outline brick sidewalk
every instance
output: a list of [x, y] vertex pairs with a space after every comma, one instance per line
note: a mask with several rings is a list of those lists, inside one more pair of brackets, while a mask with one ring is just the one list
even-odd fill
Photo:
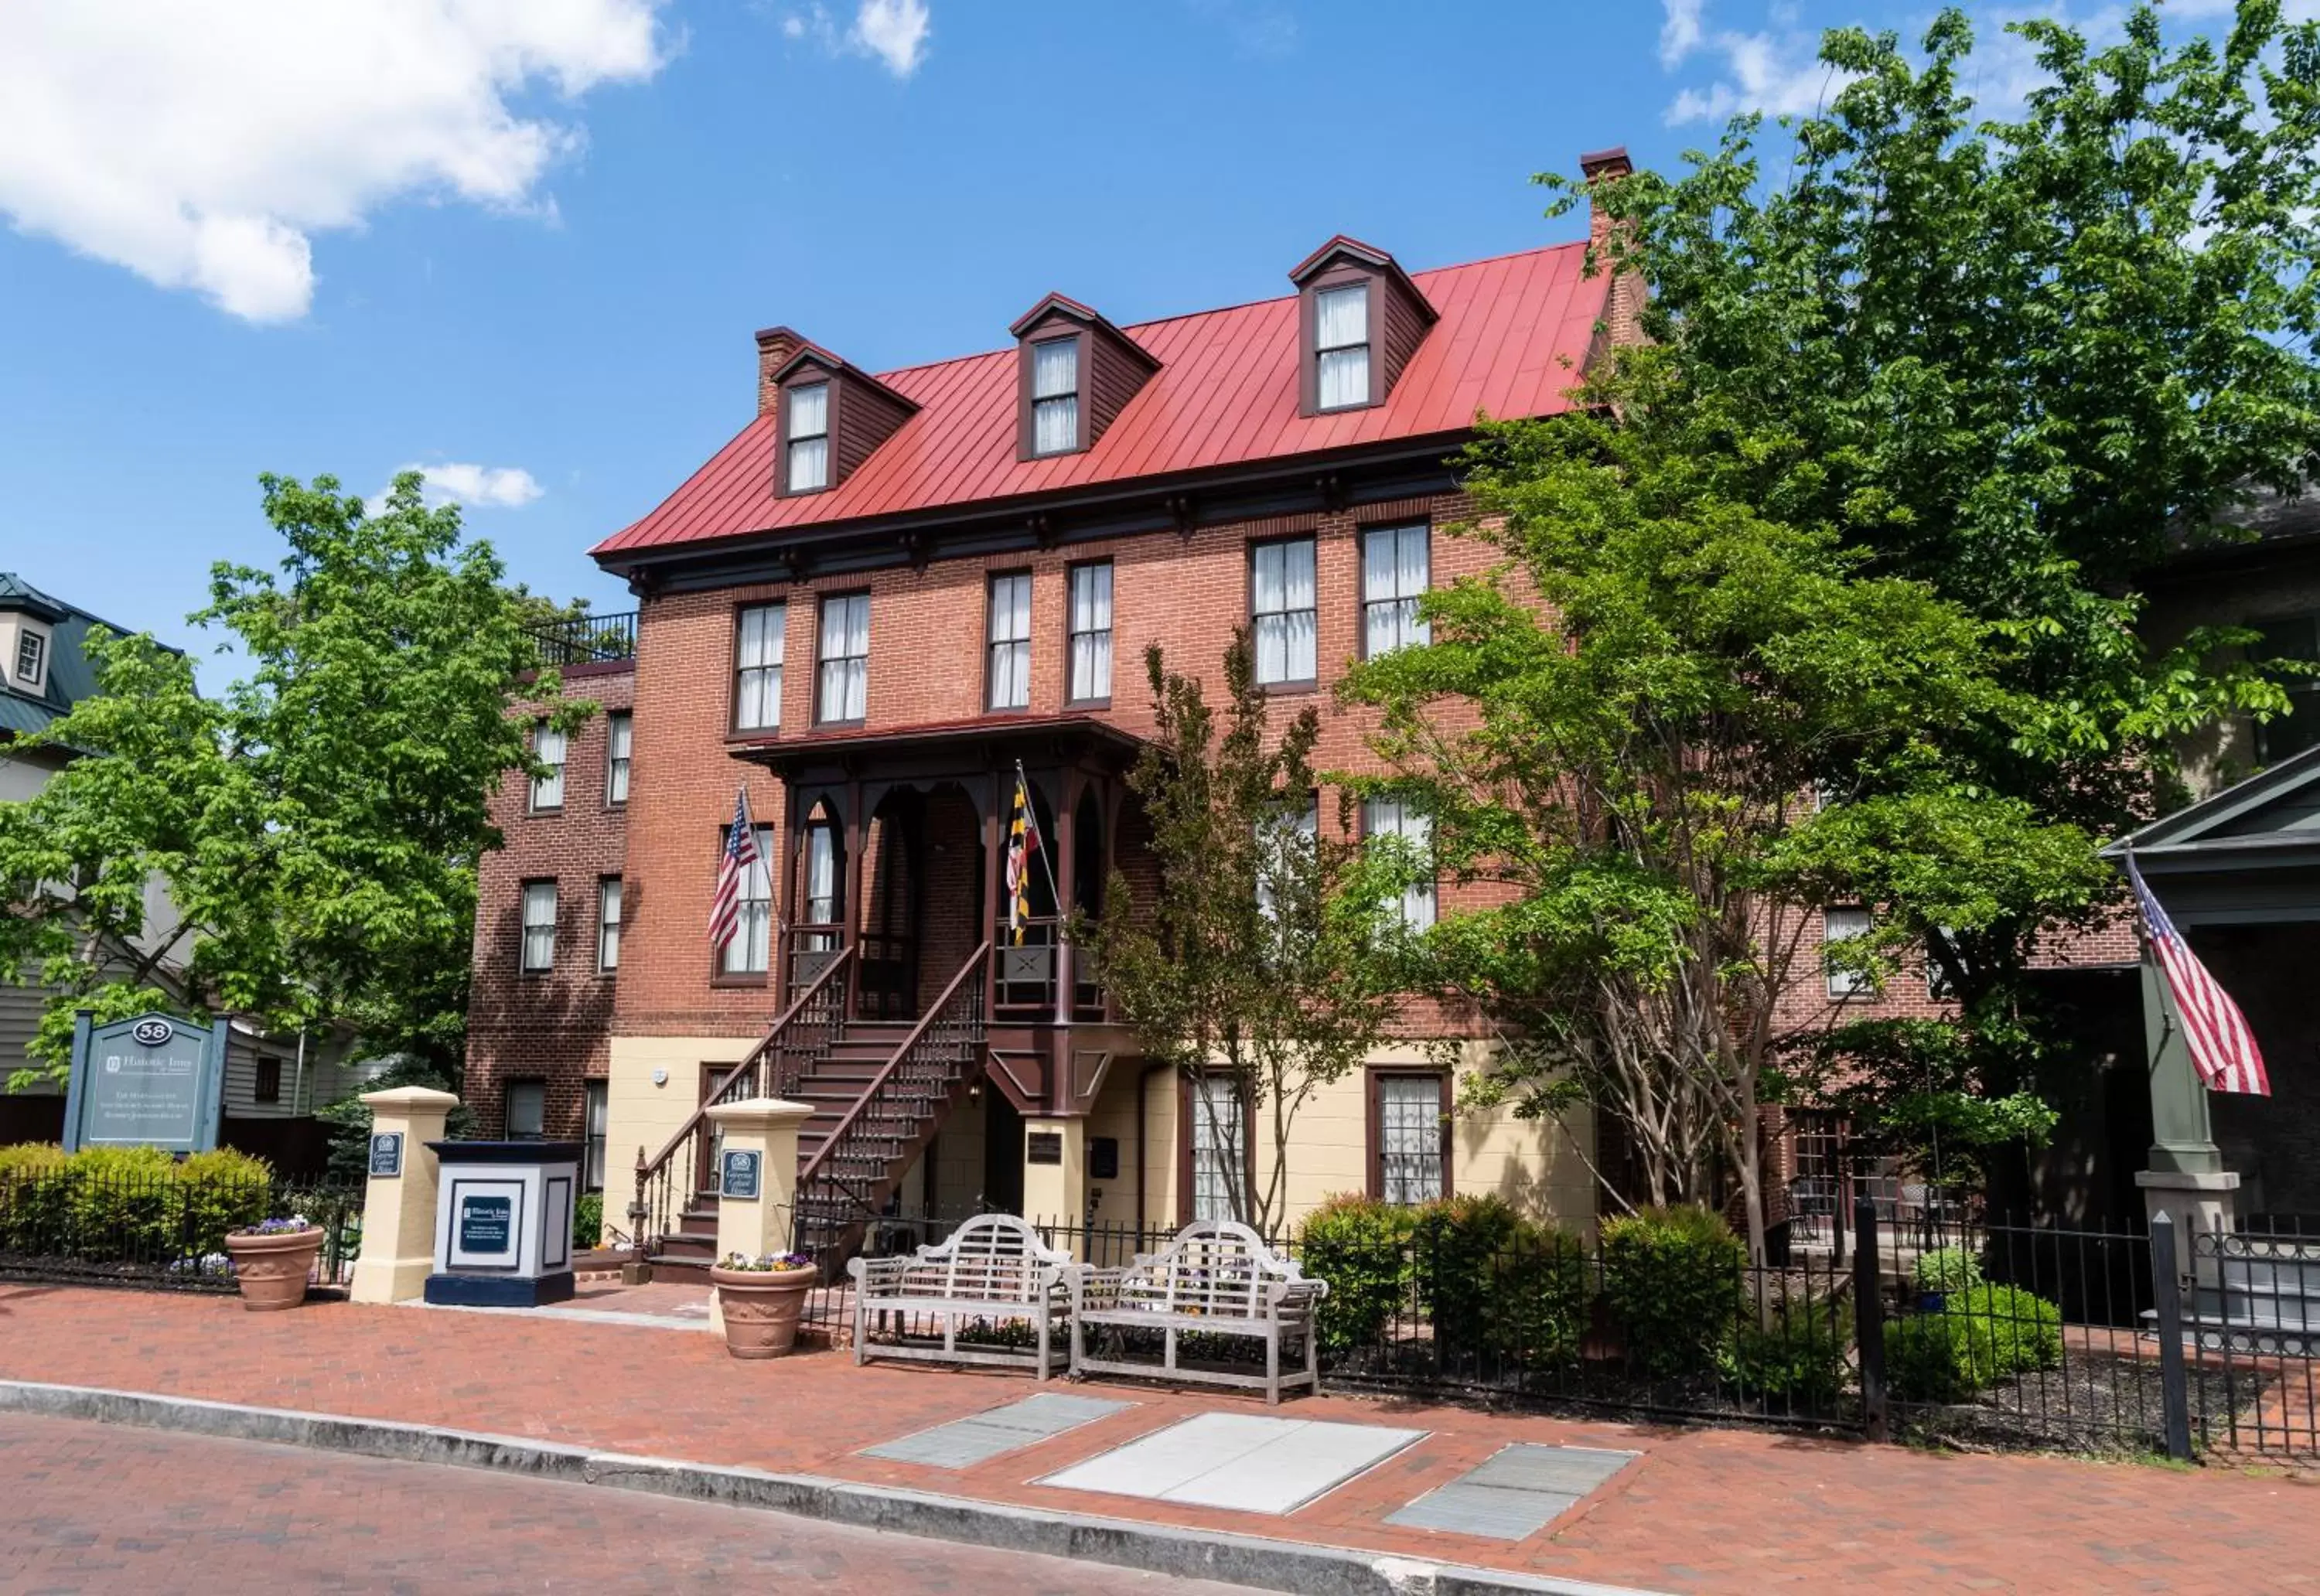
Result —
[[[875, 1365], [863, 1370], [828, 1352], [753, 1365], [732, 1362], [710, 1335], [538, 1318], [317, 1303], [288, 1315], [248, 1315], [233, 1300], [0, 1285], [0, 1377], [123, 1389], [491, 1431], [612, 1450], [894, 1485], [993, 1501], [1673, 1591], [1752, 1591], [1807, 1582], [1862, 1590], [2136, 1590], [2217, 1593], [2320, 1589], [2320, 1494], [2282, 1478], [2029, 1457], [1957, 1456], [1743, 1430], [1664, 1430], [1332, 1396], [1285, 1404], [1284, 1415], [1427, 1428], [1427, 1439], [1286, 1519], [1041, 1488], [1027, 1483], [1194, 1412], [1263, 1405], [1128, 1386], [1102, 1388], [1137, 1405], [1094, 1424], [960, 1473], [860, 1457], [859, 1448], [1019, 1399], [1035, 1388], [1024, 1378]], [[1517, 1439], [1636, 1449], [1645, 1455], [1543, 1534], [1521, 1544], [1384, 1528], [1382, 1517]]]

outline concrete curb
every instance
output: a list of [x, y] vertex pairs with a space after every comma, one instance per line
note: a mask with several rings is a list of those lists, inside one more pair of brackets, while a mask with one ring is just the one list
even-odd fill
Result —
[[1631, 1588], [1513, 1573], [1337, 1548], [1024, 1508], [832, 1479], [624, 1455], [491, 1433], [96, 1388], [0, 1379], [0, 1411], [75, 1419], [308, 1447], [393, 1460], [496, 1470], [537, 1478], [780, 1512], [859, 1528], [1318, 1596], [1648, 1596]]

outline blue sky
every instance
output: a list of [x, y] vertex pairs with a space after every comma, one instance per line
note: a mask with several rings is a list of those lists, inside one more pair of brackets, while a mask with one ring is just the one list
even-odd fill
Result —
[[[66, 598], [183, 644], [212, 560], [277, 558], [257, 509], [257, 473], [329, 474], [367, 494], [404, 464], [436, 467], [521, 581], [617, 610], [629, 601], [584, 550], [657, 503], [750, 414], [756, 327], [784, 322], [872, 369], [1000, 346], [1010, 320], [1053, 287], [1127, 322], [1284, 292], [1286, 269], [1332, 231], [1356, 233], [1418, 268], [1576, 236], [1576, 222], [1545, 222], [1529, 174], [1613, 142], [1664, 164], [1738, 108], [1807, 108], [1826, 89], [1810, 41], [1826, 23], [1919, 27], [1928, 7], [1740, 0], [1293, 5], [1285, 0], [1168, 0], [1082, 6], [974, 0], [501, 1], [479, 11], [358, 0], [188, 4], [160, 14], [130, 0], [9, 0], [0, 22], [0, 565]], [[2114, 26], [2115, 6], [2038, 6]], [[1989, 71], [2001, 95], [2018, 64], [1998, 51]], [[1976, 8], [1986, 26], [2031, 7]]]

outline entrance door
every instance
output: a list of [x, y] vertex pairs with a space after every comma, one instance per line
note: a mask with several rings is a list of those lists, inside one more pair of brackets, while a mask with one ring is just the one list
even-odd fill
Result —
[[987, 1210], [1020, 1214], [1023, 1198], [1024, 1130], [1021, 1117], [994, 1085], [986, 1083], [983, 1094], [984, 1120], [984, 1159], [982, 1202]]

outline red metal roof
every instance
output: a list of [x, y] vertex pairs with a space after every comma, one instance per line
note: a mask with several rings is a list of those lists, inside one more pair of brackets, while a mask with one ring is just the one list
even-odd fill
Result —
[[968, 504], [1462, 431], [1482, 412], [1497, 417], [1535, 416], [1563, 411], [1603, 309], [1609, 277], [1583, 276], [1584, 243], [1572, 243], [1412, 275], [1439, 315], [1382, 406], [1310, 417], [1299, 415], [1298, 303], [1293, 295], [1131, 326], [1124, 331], [1162, 364], [1090, 450], [1046, 459], [1018, 459], [1016, 350], [1010, 349], [879, 374], [879, 380], [920, 407], [835, 490], [786, 499], [775, 494], [775, 417], [757, 417], [655, 510], [593, 549], [599, 556]]

